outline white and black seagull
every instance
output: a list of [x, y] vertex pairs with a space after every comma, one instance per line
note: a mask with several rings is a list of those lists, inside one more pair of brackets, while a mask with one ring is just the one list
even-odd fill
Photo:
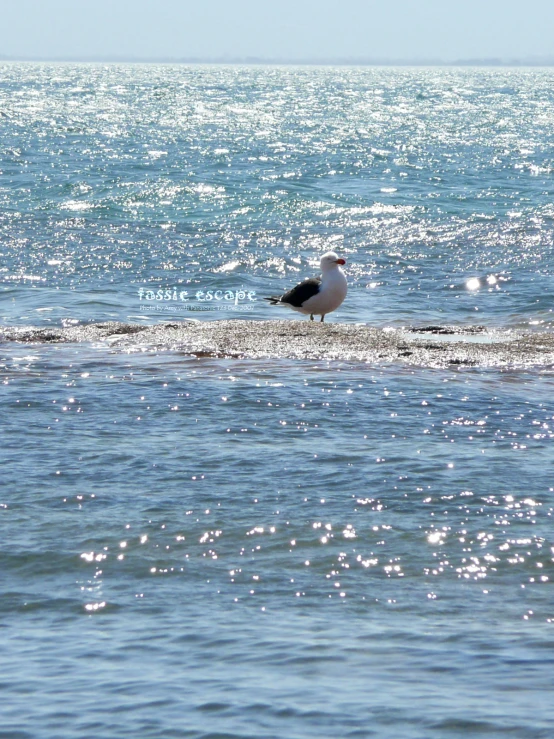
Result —
[[323, 323], [325, 315], [337, 309], [345, 299], [347, 292], [347, 283], [345, 275], [341, 268], [346, 261], [333, 252], [328, 252], [322, 256], [320, 261], [321, 277], [306, 279], [281, 296], [273, 296], [266, 299], [273, 305], [285, 305], [296, 311], [310, 315], [310, 320], [314, 321], [314, 315], [320, 315]]

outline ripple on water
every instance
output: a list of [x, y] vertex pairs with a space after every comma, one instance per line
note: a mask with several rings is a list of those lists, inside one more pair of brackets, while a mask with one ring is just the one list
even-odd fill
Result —
[[[549, 256], [552, 248], [552, 205], [548, 197], [553, 99], [550, 70], [525, 70], [268, 69], [182, 66], [123, 67], [72, 65], [56, 68], [57, 84], [50, 84], [51, 66], [7, 65], [0, 97], [4, 118], [5, 178], [19, 186], [2, 191], [0, 232], [6, 245], [4, 283], [11, 296], [4, 323], [58, 322], [63, 318], [89, 319], [92, 303], [97, 317], [126, 319], [140, 312], [139, 286], [187, 287], [192, 291], [246, 287], [260, 295], [277, 291], [312, 272], [316, 254], [332, 247], [346, 254], [352, 290], [341, 317], [402, 323], [426, 314], [428, 319], [472, 323], [476, 309], [487, 325], [528, 325], [530, 321], [552, 322]], [[499, 78], [511, 86], [517, 76], [514, 95], [492, 94]], [[268, 308], [258, 300], [251, 310], [255, 317], [266, 316]], [[46, 158], [55, 164], [46, 180], [41, 165]], [[78, 106], [74, 106], [72, 89], [95, 90], [80, 94]], [[143, 320], [159, 321], [159, 312], [142, 312]], [[54, 305], [55, 310], [37, 317], [34, 310]], [[465, 287], [470, 279], [479, 279], [478, 290]], [[537, 105], [542, 110], [540, 128], [536, 128]], [[184, 315], [171, 305], [172, 316]], [[214, 317], [209, 311], [195, 317]]]
[[[1, 346], [0, 362], [2, 417], [0, 520], [2, 524], [0, 617], [4, 674], [1, 733], [11, 737], [303, 737], [379, 737], [386, 739], [474, 736], [550, 737], [554, 711], [543, 695], [552, 685], [553, 488], [551, 478], [552, 372], [446, 371], [328, 362], [235, 361], [138, 351], [124, 356], [101, 346]], [[3, 133], [1, 212], [3, 324], [44, 325], [114, 319], [156, 322], [170, 312], [141, 312], [138, 287], [174, 287], [189, 291], [244, 288], [257, 293], [248, 317], [268, 318], [261, 298], [312, 274], [318, 253], [332, 247], [348, 258], [349, 297], [333, 320], [400, 326], [550, 327], [551, 323], [552, 204], [549, 200], [553, 103], [551, 70], [310, 68], [6, 64], [0, 89]], [[221, 317], [207, 310], [196, 319]]]

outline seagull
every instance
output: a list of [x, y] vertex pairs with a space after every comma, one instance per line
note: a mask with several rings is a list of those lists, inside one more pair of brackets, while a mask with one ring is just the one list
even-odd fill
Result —
[[321, 257], [320, 264], [322, 275], [318, 277], [307, 279], [282, 295], [265, 298], [273, 305], [285, 305], [296, 311], [310, 315], [310, 320], [314, 321], [314, 315], [320, 315], [323, 323], [325, 315], [337, 309], [345, 299], [347, 292], [347, 283], [345, 275], [341, 268], [345, 263], [345, 259], [339, 258], [335, 252], [328, 252]]

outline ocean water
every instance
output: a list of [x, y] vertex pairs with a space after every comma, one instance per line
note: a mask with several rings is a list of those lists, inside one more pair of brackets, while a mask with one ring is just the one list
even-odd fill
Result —
[[[374, 737], [381, 739], [452, 739], [466, 737], [550, 739], [554, 730], [554, 596], [553, 368], [529, 370], [437, 369], [344, 362], [196, 358], [172, 351], [123, 351], [100, 345], [0, 344], [0, 348], [0, 650], [0, 737], [7, 739], [155, 738], [234, 739]], [[0, 67], [0, 321], [5, 325], [57, 325], [113, 319], [131, 321], [303, 318], [261, 300], [316, 272], [319, 254], [331, 248], [346, 258], [350, 295], [330, 320], [385, 326], [469, 325], [552, 331], [554, 69], [429, 69], [5, 64]]]

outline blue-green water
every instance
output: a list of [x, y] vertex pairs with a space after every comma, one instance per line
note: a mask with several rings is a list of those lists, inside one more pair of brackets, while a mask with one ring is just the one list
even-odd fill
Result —
[[[198, 359], [167, 351], [126, 354], [98, 346], [1, 344], [0, 353], [2, 444], [0, 448], [0, 685], [0, 736], [7, 739], [238, 738], [378, 737], [388, 739], [452, 739], [464, 736], [550, 739], [553, 730], [554, 562], [552, 443], [554, 377], [551, 371], [438, 370], [346, 363]], [[0, 68], [0, 289], [3, 325], [44, 325], [108, 319], [132, 320], [300, 317], [263, 304], [261, 299], [313, 273], [319, 255], [331, 247], [346, 258], [350, 295], [330, 320], [382, 325], [477, 324], [543, 330], [552, 329], [554, 70], [512, 70], [291, 68], [7, 64]], [[210, 290], [252, 293], [235, 301], [200, 300]], [[145, 299], [160, 288], [187, 292], [188, 301]]]

